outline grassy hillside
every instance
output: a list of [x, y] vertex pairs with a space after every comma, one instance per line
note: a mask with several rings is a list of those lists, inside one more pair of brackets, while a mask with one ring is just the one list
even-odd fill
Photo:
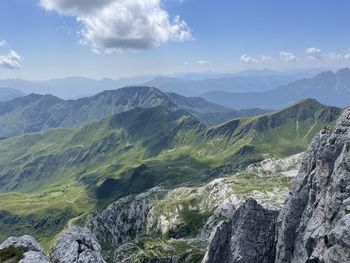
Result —
[[0, 240], [9, 235], [28, 233], [37, 236], [48, 247], [53, 236], [72, 220], [82, 223], [93, 210], [102, 208], [112, 201], [126, 195], [139, 193], [158, 185], [173, 188], [183, 184], [198, 184], [212, 177], [219, 177], [222, 166], [237, 169], [270, 156], [287, 156], [305, 150], [311, 139], [322, 127], [332, 125], [342, 111], [338, 108], [325, 106], [313, 100], [305, 100], [281, 111], [261, 116], [242, 119], [236, 119], [211, 128], [183, 110], [170, 110], [163, 106], [148, 108], [136, 108], [107, 118], [80, 128], [70, 129], [56, 129], [45, 132], [16, 137], [0, 141]]

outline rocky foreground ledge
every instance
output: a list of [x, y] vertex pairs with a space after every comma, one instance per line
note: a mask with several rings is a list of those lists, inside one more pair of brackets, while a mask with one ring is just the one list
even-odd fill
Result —
[[[333, 131], [327, 128], [323, 130], [316, 136], [302, 159], [300, 169], [288, 198], [281, 211], [272, 211], [262, 207], [253, 199], [249, 199], [226, 220], [218, 224], [214, 229], [210, 237], [208, 248], [202, 263], [350, 263], [350, 109], [345, 109]], [[46, 263], [50, 262], [59, 263], [105, 263], [101, 255], [101, 248], [96, 238], [90, 230], [77, 227], [73, 227], [66, 232], [59, 239], [50, 259], [46, 256], [38, 243], [31, 236], [24, 236], [20, 238], [10, 238], [0, 245], [0, 258], [8, 255], [8, 260], [3, 262], [38, 263]], [[148, 261], [154, 263], [179, 263], [177, 259], [168, 258]], [[132, 262], [124, 258], [114, 262]], [[108, 240], [122, 238], [116, 234]], [[124, 246], [129, 253], [132, 247]], [[182, 262], [194, 262], [190, 260]]]
[[0, 245], [0, 262], [6, 262], [13, 263], [11, 262], [28, 263], [52, 263], [50, 262], [59, 263], [105, 263], [105, 262], [101, 255], [101, 248], [95, 237], [88, 229], [74, 226], [68, 230], [59, 238], [52, 256], [51, 260], [45, 255], [43, 250], [36, 240], [30, 236], [23, 236], [18, 238], [14, 237], [8, 239]]

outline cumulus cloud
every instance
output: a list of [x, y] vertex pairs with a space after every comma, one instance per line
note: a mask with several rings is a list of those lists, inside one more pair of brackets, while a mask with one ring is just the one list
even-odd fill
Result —
[[350, 59], [350, 53], [348, 53], [344, 55], [345, 60], [346, 59]]
[[196, 62], [198, 63], [198, 64], [202, 66], [206, 66], [210, 65], [210, 62], [209, 62], [205, 60], [200, 60]]
[[310, 47], [312, 48], [307, 48], [306, 50], [308, 57], [309, 58], [314, 60], [318, 60], [322, 59], [321, 49], [316, 48], [314, 47]]
[[178, 16], [171, 18], [167, 11], [162, 8], [162, 0], [63, 0], [39, 0], [42, 7], [50, 11], [54, 11], [62, 14], [76, 17], [77, 21], [81, 23], [82, 27], [81, 33], [81, 43], [88, 45], [94, 50], [103, 50], [108, 52], [145, 49], [158, 46], [169, 41], [183, 41], [191, 39], [191, 31], [187, 24]]
[[299, 60], [293, 53], [284, 51], [281, 51], [280, 54], [280, 58], [282, 61], [289, 62], [295, 62], [299, 61]]
[[240, 57], [240, 61], [244, 63], [255, 63], [259, 62], [258, 60], [252, 57], [245, 54]]
[[20, 56], [14, 50], [10, 50], [8, 54], [0, 56], [0, 66], [1, 66], [12, 69], [20, 68], [21, 66], [21, 62], [22, 60]]

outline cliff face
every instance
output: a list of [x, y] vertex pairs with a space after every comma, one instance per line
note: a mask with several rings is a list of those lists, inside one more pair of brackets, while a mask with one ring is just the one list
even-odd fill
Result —
[[202, 262], [203, 263], [209, 263], [213, 262], [218, 263], [245, 262], [247, 263], [252, 262], [269, 263], [273, 262], [274, 245], [275, 223], [277, 218], [278, 212], [265, 209], [261, 206], [253, 199], [248, 199], [234, 214], [230, 221], [221, 223], [212, 234], [210, 242], [209, 248]]
[[278, 231], [277, 235], [276, 258], [275, 262], [350, 262], [350, 152], [350, 109], [346, 109], [340, 118], [334, 131], [325, 128], [314, 140], [303, 158], [301, 167], [294, 186], [286, 203], [279, 215], [277, 226]]
[[[293, 187], [285, 204], [279, 214], [276, 222], [275, 214], [260, 207], [251, 200], [247, 201], [242, 207], [235, 212], [230, 220], [219, 225], [213, 234], [203, 263], [269, 262], [282, 263], [331, 263], [350, 262], [350, 113], [350, 108], [345, 110], [339, 119], [334, 131], [326, 128], [317, 135], [302, 159], [301, 166]], [[262, 246], [263, 241], [266, 245]]]

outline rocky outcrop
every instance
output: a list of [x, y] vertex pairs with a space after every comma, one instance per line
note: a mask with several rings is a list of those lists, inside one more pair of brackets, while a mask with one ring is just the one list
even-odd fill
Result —
[[[249, 200], [235, 212], [230, 220], [222, 222], [212, 234], [210, 243], [203, 263], [265, 262], [286, 263], [331, 263], [350, 262], [350, 108], [345, 110], [339, 119], [334, 131], [328, 128], [323, 129], [314, 139], [302, 160], [300, 169], [288, 198], [276, 219], [276, 212], [264, 210], [252, 200]], [[259, 169], [264, 167], [250, 167]]]
[[37, 241], [32, 237], [27, 235], [20, 237], [11, 237], [1, 244], [0, 245], [0, 262], [36, 263], [52, 263], [50, 262], [59, 263], [106, 263], [101, 255], [101, 248], [95, 237], [88, 229], [84, 229], [76, 226], [73, 226], [60, 237], [57, 243], [51, 259], [53, 261], [50, 261]]
[[88, 263], [92, 262], [97, 263], [105, 263], [105, 262], [101, 255], [101, 248], [94, 235], [88, 229], [75, 226], [73, 226], [60, 237], [55, 248], [52, 258], [52, 262], [69, 263]]
[[10, 260], [8, 262], [17, 262], [19, 259], [19, 263], [50, 263], [49, 259], [45, 255], [43, 250], [36, 240], [32, 236], [27, 235], [20, 237], [11, 237], [5, 241], [0, 245], [0, 254], [4, 254], [6, 255], [5, 259], [0, 257], [0, 262], [7, 262], [6, 260]]
[[345, 109], [333, 132], [329, 129], [325, 129], [318, 135], [314, 139], [303, 159], [301, 168], [289, 197], [278, 218], [278, 228], [276, 254], [276, 263], [283, 262], [324, 262], [328, 263], [343, 262], [350, 262], [350, 233], [349, 229], [350, 223], [350, 129], [350, 109]]
[[203, 263], [244, 263], [258, 262], [261, 263], [268, 263], [273, 262], [274, 246], [275, 224], [278, 214], [278, 212], [265, 209], [261, 206], [253, 199], [248, 199], [234, 214], [231, 219], [218, 225], [216, 229], [212, 234], [207, 252], [202, 262]]

